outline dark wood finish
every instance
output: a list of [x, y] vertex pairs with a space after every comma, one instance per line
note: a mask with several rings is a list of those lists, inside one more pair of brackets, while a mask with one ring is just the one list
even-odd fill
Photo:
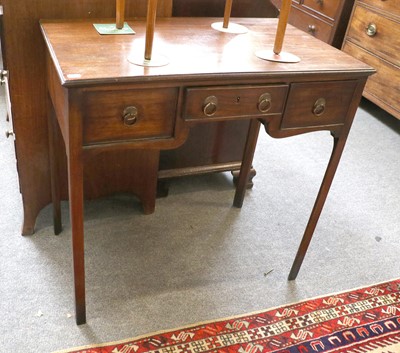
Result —
[[[176, 105], [179, 91], [175, 88], [159, 88], [155, 89], [145, 89], [141, 90], [135, 89], [130, 90], [124, 89], [116, 90], [88, 91], [84, 93], [84, 99], [85, 119], [83, 125], [83, 141], [85, 145], [100, 143], [111, 142], [124, 139], [154, 138], [171, 137], [173, 133], [174, 125], [173, 119], [176, 114]], [[124, 123], [121, 118], [126, 107], [135, 107], [137, 110], [137, 117], [135, 121], [131, 123]], [[153, 101], [148, 100], [149, 95]]]
[[[321, 1], [313, 0], [293, 0], [291, 12], [289, 18], [289, 23], [319, 39], [336, 47], [339, 48], [341, 47], [354, 1], [355, 0], [325, 0]], [[279, 9], [282, 5], [282, 0], [271, 0]]]
[[[164, 51], [169, 53], [171, 64], [161, 67], [143, 69], [124, 60], [132, 49], [137, 50], [145, 37], [146, 21], [134, 21], [137, 34], [133, 40], [125, 35], [110, 39], [98, 36], [90, 22], [42, 21], [42, 29], [48, 48], [47, 75], [49, 91], [61, 135], [55, 129], [56, 124], [52, 123], [50, 143], [54, 145], [50, 150], [57, 150], [57, 138], [61, 136], [66, 145], [73, 244], [76, 312], [78, 325], [86, 321], [84, 279], [83, 189], [85, 165], [97, 157], [94, 153], [125, 150], [134, 155], [143, 151], [157, 157], [161, 150], [178, 148], [188, 137], [189, 131], [196, 126], [215, 124], [214, 120], [235, 119], [242, 120], [249, 110], [247, 119], [251, 121], [233, 205], [241, 207], [256, 145], [260, 122], [264, 125], [268, 134], [276, 138], [292, 136], [313, 131], [328, 130], [334, 135], [335, 146], [330, 162], [289, 278], [294, 279], [298, 272], [315, 228], [341, 156], [367, 77], [374, 72], [370, 67], [290, 26], [286, 46], [302, 58], [301, 64], [273, 63], [256, 58], [253, 52], [272, 44], [275, 38], [277, 19], [236, 19], [250, 29], [249, 33], [235, 37], [236, 46], [229, 46], [233, 36], [214, 31], [210, 25], [216, 19], [192, 18], [170, 18], [157, 21], [158, 35], [162, 40]], [[143, 131], [132, 132], [119, 111], [133, 99], [135, 105], [142, 107]], [[161, 111], [149, 108], [163, 101], [164, 93], [172, 102], [163, 115], [168, 133], [152, 123]], [[153, 195], [142, 195], [143, 204], [154, 202], [158, 179], [149, 177], [151, 185], [145, 187], [153, 190]], [[111, 126], [106, 134], [99, 127], [83, 133], [88, 120], [97, 125]], [[158, 174], [158, 164], [146, 165], [146, 173]], [[140, 91], [155, 91], [154, 95], [135, 95]], [[95, 62], [87, 62], [86, 57], [97, 57]], [[176, 43], [191, 43], [196, 45], [177, 46]], [[59, 178], [58, 172], [52, 172], [52, 178]], [[60, 202], [57, 193], [53, 197], [54, 202]], [[118, 62], [122, 64], [110, 66], [108, 62]], [[206, 106], [212, 94], [211, 108]], [[55, 118], [50, 108], [49, 119]], [[202, 123], [191, 121], [193, 116]], [[206, 117], [200, 120], [201, 111]], [[95, 100], [99, 106], [93, 107]], [[56, 179], [54, 186], [60, 183]]]
[[[224, 17], [226, 6], [226, 2], [222, 0], [174, 0], [172, 10], [173, 16], [182, 17]], [[232, 4], [230, 14], [231, 17], [277, 17], [278, 11], [274, 5], [270, 0], [232, 0]]]
[[284, 128], [299, 128], [307, 126], [320, 125], [334, 125], [341, 124], [343, 117], [346, 113], [347, 108], [351, 102], [354, 90], [358, 81], [349, 81], [339, 81], [327, 83], [324, 89], [326, 90], [323, 94], [324, 99], [332, 103], [320, 107], [323, 111], [322, 115], [318, 116], [314, 114], [313, 109], [310, 109], [309, 102], [311, 101], [316, 103], [322, 94], [318, 90], [319, 83], [300, 83], [292, 84], [289, 97], [281, 127]]
[[[250, 117], [260, 115], [259, 104], [259, 100], [262, 95], [267, 93], [271, 99], [271, 103], [266, 109], [268, 114], [282, 114], [288, 90], [288, 85], [269, 85], [251, 86], [247, 87], [240, 85], [241, 86], [223, 87], [202, 87], [188, 88], [185, 93], [186, 101], [183, 113], [183, 118], [187, 121], [195, 121], [218, 120], [247, 119]], [[203, 110], [208, 97], [218, 97], [214, 114], [206, 115]]]
[[400, 7], [398, 1], [394, 0], [380, 1], [364, 0], [362, 1], [356, 1], [348, 29], [343, 47], [344, 51], [376, 68], [377, 72], [368, 82], [365, 88], [363, 95], [367, 98], [400, 120], [400, 49]]
[[245, 195], [246, 187], [247, 182], [248, 182], [252, 167], [252, 163], [257, 143], [260, 127], [260, 119], [252, 119], [250, 123], [246, 144], [241, 167], [238, 177], [235, 184], [236, 186], [236, 190], [233, 202], [233, 206], [240, 208], [242, 207]]

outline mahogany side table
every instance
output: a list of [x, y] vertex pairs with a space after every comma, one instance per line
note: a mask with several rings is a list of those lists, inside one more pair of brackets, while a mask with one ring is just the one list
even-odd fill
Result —
[[161, 67], [144, 67], [132, 64], [126, 59], [133, 54], [142, 53], [145, 34], [145, 20], [128, 21], [136, 35], [100, 36], [89, 21], [41, 21], [41, 27], [47, 47], [47, 72], [52, 184], [55, 233], [61, 232], [60, 196], [58, 184], [57, 145], [60, 140], [64, 141], [67, 154], [75, 291], [76, 319], [78, 324], [86, 323], [84, 252], [83, 175], [86, 158], [96, 158], [105, 150], [128, 149], [135, 153], [144, 171], [131, 173], [139, 186], [137, 193], [147, 213], [154, 212], [159, 155], [161, 150], [176, 148], [185, 141], [192, 123], [230, 120], [251, 119], [250, 127], [234, 200], [235, 207], [242, 206], [248, 174], [250, 169], [261, 123], [270, 137], [281, 138], [321, 130], [330, 130], [334, 142], [331, 158], [289, 277], [296, 278], [327, 196], [367, 79], [375, 71], [369, 66], [291, 26], [286, 30], [285, 49], [301, 58], [301, 62], [294, 64], [270, 62], [257, 58], [254, 51], [273, 47], [277, 19], [234, 19], [250, 29], [247, 34], [235, 35], [214, 31], [210, 26], [217, 18], [165, 18], [157, 21], [154, 51], [168, 56], [169, 64]]

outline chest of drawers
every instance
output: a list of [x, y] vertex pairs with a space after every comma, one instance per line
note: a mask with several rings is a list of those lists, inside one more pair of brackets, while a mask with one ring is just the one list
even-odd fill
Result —
[[342, 49], [346, 52], [372, 66], [377, 70], [377, 73], [371, 77], [366, 86], [363, 95], [370, 100], [400, 120], [400, 9], [400, 5], [398, 0], [358, 0], [355, 4]]

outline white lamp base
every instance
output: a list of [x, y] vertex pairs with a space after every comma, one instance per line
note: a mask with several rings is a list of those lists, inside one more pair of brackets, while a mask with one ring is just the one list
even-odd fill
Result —
[[262, 59], [275, 62], [290, 63], [296, 63], [300, 62], [301, 59], [295, 55], [287, 52], [282, 52], [278, 54], [276, 54], [271, 50], [260, 50], [255, 53], [256, 56]]
[[239, 24], [233, 23], [229, 23], [227, 28], [224, 28], [223, 26], [223, 22], [214, 22], [216, 23], [212, 23], [211, 27], [216, 30], [227, 33], [238, 34], [244, 34], [248, 32], [248, 31], [247, 27], [244, 26]]
[[140, 55], [136, 54], [137, 55], [132, 55], [128, 57], [128, 61], [133, 64], [140, 66], [149, 67], [157, 67], [164, 66], [169, 64], [169, 60], [166, 56], [158, 54], [152, 56], [150, 60], [144, 58], [143, 54]]

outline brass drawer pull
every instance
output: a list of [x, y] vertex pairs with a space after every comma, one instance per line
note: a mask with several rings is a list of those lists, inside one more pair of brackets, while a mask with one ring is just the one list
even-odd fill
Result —
[[326, 104], [326, 100], [323, 98], [319, 98], [314, 104], [312, 111], [313, 114], [318, 117], [322, 115], [324, 115], [323, 114], [325, 110]]
[[204, 100], [203, 111], [204, 115], [208, 116], [212, 116], [216, 113], [218, 106], [218, 100], [216, 96], [209, 96]]
[[308, 32], [312, 34], [315, 34], [316, 30], [316, 26], [314, 25], [310, 25], [312, 24], [308, 25]]
[[138, 112], [137, 108], [133, 106], [128, 106], [130, 107], [126, 107], [123, 112], [123, 121], [125, 125], [129, 126], [133, 125], [137, 122], [138, 118]]
[[324, 2], [324, 0], [315, 0], [316, 3], [321, 5], [322, 6]]
[[271, 97], [270, 93], [264, 93], [259, 97], [258, 106], [257, 104], [258, 109], [261, 113], [265, 113], [269, 111], [271, 108], [272, 103], [271, 101]]
[[366, 28], [366, 34], [371, 37], [375, 36], [377, 33], [377, 27], [375, 23], [369, 23], [367, 27]]

